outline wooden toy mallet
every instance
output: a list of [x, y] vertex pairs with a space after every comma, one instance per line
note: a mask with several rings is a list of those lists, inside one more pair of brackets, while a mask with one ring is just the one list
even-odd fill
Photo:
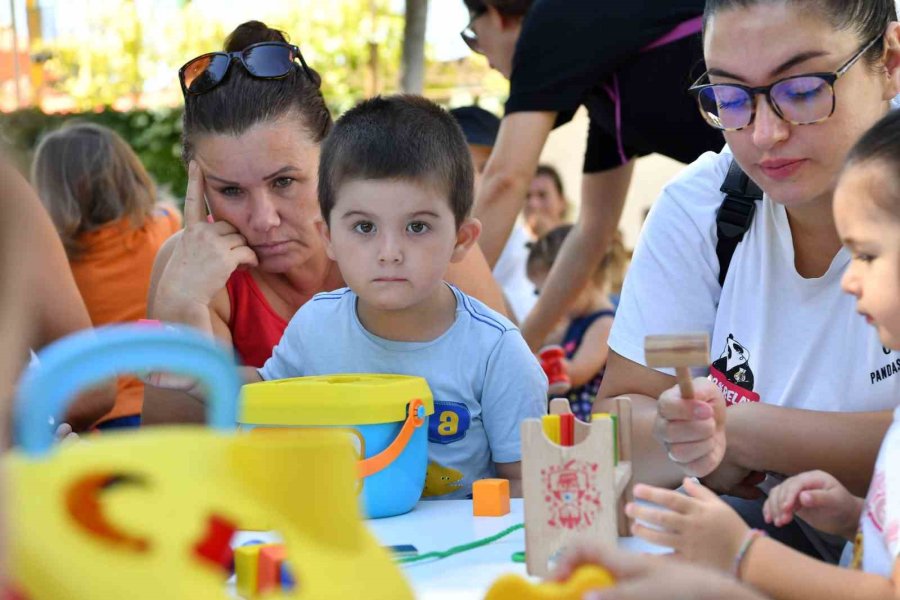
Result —
[[686, 399], [694, 397], [690, 367], [705, 367], [709, 365], [709, 339], [706, 333], [699, 334], [665, 335], [653, 335], [645, 337], [645, 360], [648, 367], [655, 368], [674, 368], [682, 398]]

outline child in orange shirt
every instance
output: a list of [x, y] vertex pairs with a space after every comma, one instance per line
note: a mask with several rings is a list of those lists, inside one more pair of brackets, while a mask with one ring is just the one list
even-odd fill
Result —
[[[37, 148], [32, 169], [32, 181], [51, 217], [66, 250], [77, 285], [84, 299], [94, 326], [145, 318], [151, 269], [158, 249], [181, 225], [181, 217], [175, 206], [160, 206], [156, 187], [135, 153], [116, 132], [96, 124], [80, 123], [64, 127], [45, 136]], [[95, 425], [101, 428], [139, 426], [144, 386], [134, 377], [123, 377], [119, 379], [115, 407]]]

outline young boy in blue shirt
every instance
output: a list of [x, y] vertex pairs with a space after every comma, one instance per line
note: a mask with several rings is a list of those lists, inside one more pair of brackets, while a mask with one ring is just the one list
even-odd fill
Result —
[[453, 117], [431, 102], [413, 95], [366, 100], [339, 119], [323, 146], [319, 170], [320, 232], [326, 243], [329, 257], [336, 261], [348, 287], [315, 296], [294, 315], [272, 356], [257, 373], [264, 380], [323, 374], [367, 372], [424, 376], [432, 391], [436, 410], [429, 423], [429, 466], [424, 497], [466, 498], [474, 480], [494, 476], [509, 479], [512, 495], [521, 495], [520, 422], [546, 413], [547, 378], [516, 328], [504, 317], [442, 280], [450, 263], [460, 261], [477, 239], [482, 225], [469, 216], [473, 201], [473, 171], [464, 137]]

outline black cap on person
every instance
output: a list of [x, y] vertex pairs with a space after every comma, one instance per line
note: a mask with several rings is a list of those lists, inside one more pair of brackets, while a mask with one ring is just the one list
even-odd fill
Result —
[[469, 145], [494, 146], [500, 125], [500, 119], [492, 113], [476, 105], [453, 108], [449, 112], [457, 121], [460, 126]]

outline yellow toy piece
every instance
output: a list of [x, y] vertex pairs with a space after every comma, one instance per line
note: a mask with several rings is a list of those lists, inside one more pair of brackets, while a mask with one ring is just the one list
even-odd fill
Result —
[[236, 548], [234, 552], [234, 567], [236, 579], [236, 587], [238, 594], [245, 598], [251, 597], [257, 591], [258, 573], [258, 565], [260, 550], [268, 544], [255, 544]]
[[462, 487], [463, 474], [456, 470], [439, 464], [434, 462], [430, 462], [427, 467], [425, 482], [422, 497], [437, 497], [455, 492]]
[[607, 570], [595, 565], [585, 565], [578, 568], [566, 582], [544, 582], [535, 584], [518, 575], [505, 575], [498, 579], [488, 591], [485, 600], [581, 600], [585, 592], [611, 587], [615, 584], [615, 580]]
[[[233, 533], [264, 521], [281, 535], [296, 588], [267, 595], [267, 600], [368, 598], [411, 599], [413, 594], [397, 565], [364, 526], [358, 505], [355, 451], [347, 435], [328, 429], [273, 436], [234, 433], [238, 379], [230, 358], [196, 332], [117, 326], [74, 335], [41, 353], [41, 365], [26, 372], [17, 397], [17, 438], [20, 446], [0, 459], [4, 477], [8, 523], [8, 570], [13, 588], [28, 600], [158, 600], [162, 599], [225, 600], [234, 597], [227, 589]], [[106, 433], [82, 442], [54, 446], [47, 416], [59, 417], [74, 391], [114, 374], [142, 368], [166, 370], [197, 377], [212, 391], [208, 399], [211, 427], [147, 428], [138, 432]]]
[[[363, 526], [357, 502], [354, 452], [346, 436], [336, 432], [314, 431], [295, 436], [236, 436], [188, 428], [103, 436], [92, 441], [68, 445], [49, 460], [8, 455], [4, 466], [15, 493], [10, 499], [11, 574], [28, 600], [89, 599], [94, 600], [227, 599], [225, 567], [197, 554], [194, 548], [207, 537], [210, 518], [216, 516], [242, 529], [244, 523], [269, 522], [282, 534], [297, 585], [295, 592], [271, 595], [272, 599], [412, 598], [412, 593], [398, 568]], [[71, 506], [73, 488], [93, 488], [92, 506], [86, 510]]]

